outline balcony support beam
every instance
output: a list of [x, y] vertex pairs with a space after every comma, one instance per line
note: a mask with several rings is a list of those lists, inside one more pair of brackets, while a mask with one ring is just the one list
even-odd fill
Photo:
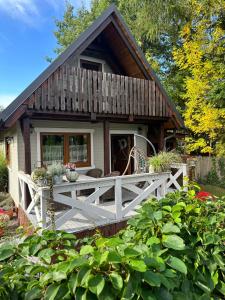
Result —
[[104, 137], [104, 174], [106, 175], [110, 173], [110, 140], [109, 127], [109, 123], [108, 121], [104, 121], [103, 125]]

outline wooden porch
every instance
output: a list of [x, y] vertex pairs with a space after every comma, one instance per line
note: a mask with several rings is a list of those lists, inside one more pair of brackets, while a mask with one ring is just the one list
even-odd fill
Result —
[[[53, 186], [53, 196], [55, 207], [55, 225], [56, 229], [63, 230], [70, 232], [79, 232], [101, 226], [120, 222], [126, 220], [135, 215], [142, 202], [150, 198], [154, 198], [161, 199], [169, 192], [180, 189], [185, 186], [187, 173], [186, 164], [177, 164], [172, 166], [173, 172], [159, 173], [147, 173], [131, 175], [95, 179], [81, 180], [74, 183], [65, 182], [59, 185]], [[49, 187], [39, 187], [31, 180], [30, 175], [19, 172], [20, 194], [21, 194], [20, 203], [21, 206], [31, 223], [34, 227], [51, 228], [51, 218], [48, 212], [49, 194]], [[26, 188], [28, 187], [32, 201], [27, 208], [25, 206]], [[89, 190], [89, 193], [84, 196], [81, 192]], [[111, 197], [105, 197], [110, 191]]]

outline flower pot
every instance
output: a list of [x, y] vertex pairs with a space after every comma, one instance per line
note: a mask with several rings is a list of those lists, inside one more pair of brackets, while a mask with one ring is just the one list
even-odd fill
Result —
[[149, 165], [149, 173], [154, 173], [154, 167], [151, 165]]
[[54, 175], [53, 178], [53, 183], [54, 185], [58, 185], [62, 183], [63, 179], [63, 175]]
[[66, 173], [66, 177], [69, 182], [76, 182], [79, 176], [79, 174], [74, 170], [68, 170]]

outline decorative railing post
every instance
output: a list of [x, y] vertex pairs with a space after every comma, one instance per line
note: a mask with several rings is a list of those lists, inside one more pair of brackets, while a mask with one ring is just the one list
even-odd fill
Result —
[[187, 168], [187, 164], [183, 164], [182, 168], [183, 178], [183, 190], [186, 191], [188, 190], [188, 186], [187, 188], [188, 182]]
[[165, 196], [167, 192], [167, 190], [166, 186], [167, 178], [165, 177], [164, 176], [163, 181], [161, 185], [160, 194], [161, 198], [165, 197]]
[[120, 176], [119, 178], [118, 176], [115, 180], [115, 204], [116, 208], [115, 206], [116, 214], [116, 219], [121, 219], [122, 217], [122, 184]]

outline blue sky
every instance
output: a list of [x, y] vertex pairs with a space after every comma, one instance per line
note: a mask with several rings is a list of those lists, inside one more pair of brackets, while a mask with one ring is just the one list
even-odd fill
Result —
[[[53, 49], [56, 47], [56, 40], [52, 32], [56, 29], [54, 19], [62, 18], [65, 6], [65, 0], [0, 0], [0, 104], [5, 107], [31, 83], [49, 64], [45, 58], [47, 56], [54, 57]], [[87, 6], [90, 0], [78, 1], [80, 0], [70, 0], [76, 9], [83, 4]]]

